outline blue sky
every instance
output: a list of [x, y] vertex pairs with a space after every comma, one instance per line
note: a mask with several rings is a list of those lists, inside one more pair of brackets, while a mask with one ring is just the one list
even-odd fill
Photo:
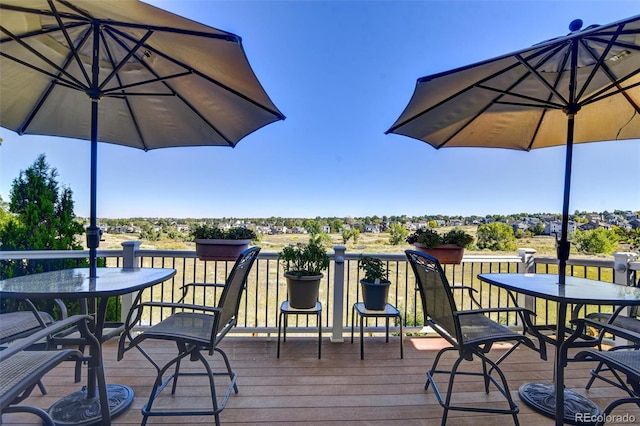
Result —
[[[293, 217], [449, 214], [453, 215], [561, 212], [565, 149], [561, 147], [526, 152], [480, 148], [435, 150], [426, 144], [403, 136], [384, 134], [409, 102], [417, 78], [522, 49], [549, 38], [567, 34], [569, 22], [579, 17], [586, 25], [610, 23], [640, 13], [637, 0], [461, 1], [245, 1], [154, 0], [149, 3], [199, 22], [240, 35], [251, 65], [266, 91], [288, 119], [270, 125], [246, 137], [233, 149], [214, 147], [172, 148], [147, 152], [108, 144], [99, 144], [98, 179], [98, 217]], [[640, 140], [575, 145], [570, 211], [640, 210]], [[59, 174], [58, 182], [73, 189], [76, 215], [87, 217], [89, 212], [89, 142], [40, 136], [21, 136], [0, 127], [0, 195], [7, 202], [12, 181], [42, 153]]]

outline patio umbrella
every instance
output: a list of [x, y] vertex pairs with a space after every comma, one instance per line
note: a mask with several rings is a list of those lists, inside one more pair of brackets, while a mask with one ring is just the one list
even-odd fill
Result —
[[568, 35], [543, 42], [526, 49], [485, 61], [418, 79], [412, 98], [401, 115], [387, 132], [405, 135], [428, 143], [437, 149], [445, 147], [489, 147], [524, 150], [566, 145], [566, 158], [561, 238], [558, 242], [559, 283], [564, 285], [566, 264], [570, 249], [567, 234], [573, 144], [598, 141], [640, 138], [640, 15], [611, 24], [590, 26], [582, 30], [582, 20], [572, 21]]
[[249, 65], [239, 36], [201, 24], [135, 0], [0, 0], [0, 125], [21, 134], [39, 134], [91, 140], [91, 192], [90, 225], [87, 231], [87, 244], [90, 250], [90, 267], [94, 277], [99, 234], [96, 218], [97, 141], [149, 150], [158, 148], [206, 145], [234, 147], [243, 137], [268, 124], [285, 118], [265, 92]]

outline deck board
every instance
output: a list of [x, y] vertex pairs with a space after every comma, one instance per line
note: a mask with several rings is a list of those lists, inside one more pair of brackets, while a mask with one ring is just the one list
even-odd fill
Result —
[[[276, 358], [276, 338], [228, 336], [222, 345], [238, 375], [239, 394], [233, 394], [221, 416], [222, 424], [245, 425], [266, 424], [291, 425], [295, 424], [318, 425], [350, 423], [356, 425], [440, 425], [442, 410], [432, 390], [424, 390], [425, 372], [430, 366], [439, 348], [446, 344], [442, 339], [431, 337], [406, 337], [405, 342], [405, 358], [399, 359], [398, 337], [392, 337], [387, 344], [382, 336], [365, 336], [365, 360], [360, 360], [358, 338], [353, 345], [346, 338], [344, 343], [331, 343], [328, 338], [323, 341], [322, 359], [317, 359], [317, 340], [312, 337], [289, 337], [286, 343], [282, 343], [280, 360]], [[132, 387], [136, 396], [131, 407], [113, 421], [114, 425], [140, 424], [142, 417], [140, 412], [154, 380], [155, 371], [136, 349], [127, 353], [122, 361], [116, 361], [116, 345], [113, 341], [105, 344], [104, 350], [107, 382], [124, 384]], [[536, 353], [526, 348], [519, 348], [502, 365], [513, 395], [520, 408], [519, 421], [523, 424], [552, 425], [553, 421], [533, 411], [519, 400], [517, 390], [521, 384], [530, 381], [552, 381], [552, 362], [540, 360]], [[591, 363], [570, 363], [566, 370], [568, 387], [589, 396], [601, 408], [624, 393], [598, 380], [590, 391], [584, 391]], [[46, 376], [44, 381], [49, 393], [44, 397], [36, 390], [26, 403], [45, 408], [61, 397], [80, 388], [72, 382], [73, 364], [65, 363]], [[199, 408], [207, 405], [208, 384], [199, 378], [183, 382], [175, 396], [161, 397], [158, 403], [165, 407]], [[476, 378], [461, 375], [454, 391], [457, 401], [463, 403], [504, 406], [503, 399], [497, 391], [485, 395], [481, 382]], [[511, 416], [451, 411], [449, 424], [474, 426], [512, 424]], [[176, 424], [185, 425], [212, 424], [212, 417], [181, 417], [151, 418], [147, 424]], [[169, 344], [154, 341], [148, 345], [154, 355], [167, 360], [173, 355], [173, 347]], [[3, 425], [36, 424], [36, 418], [29, 415], [3, 415]], [[620, 408], [619, 413], [629, 413], [640, 420], [640, 408], [626, 405]], [[455, 357], [453, 353], [441, 361], [442, 366], [451, 365]], [[218, 356], [211, 359], [214, 368], [222, 365]], [[448, 377], [441, 375], [437, 378], [443, 389]], [[195, 363], [186, 363], [185, 368], [192, 369]], [[494, 350], [497, 355], [503, 348]]]

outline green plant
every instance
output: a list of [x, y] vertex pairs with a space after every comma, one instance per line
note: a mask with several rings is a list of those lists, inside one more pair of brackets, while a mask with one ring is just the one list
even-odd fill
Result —
[[208, 224], [194, 225], [190, 231], [190, 235], [195, 239], [229, 239], [236, 240], [247, 239], [254, 240], [258, 237], [253, 230], [242, 227], [234, 227], [227, 229], [223, 229]]
[[372, 257], [365, 255], [360, 255], [358, 262], [359, 268], [363, 270], [365, 274], [363, 280], [367, 282], [374, 283], [381, 283], [388, 282], [388, 275], [389, 273], [384, 262], [381, 259]]
[[434, 248], [444, 244], [453, 244], [464, 248], [468, 248], [472, 244], [474, 239], [472, 235], [459, 228], [455, 228], [446, 233], [441, 234], [432, 229], [424, 228], [417, 230], [406, 238], [406, 242], [410, 244], [420, 243], [427, 248]]
[[455, 228], [444, 234], [443, 239], [445, 244], [454, 244], [466, 248], [470, 247], [474, 240], [473, 236], [469, 234], [463, 230], [459, 228]]
[[399, 223], [392, 223], [389, 228], [389, 235], [390, 233], [389, 243], [393, 245], [400, 245], [404, 239], [405, 240], [409, 233], [405, 227]]
[[279, 254], [278, 259], [285, 262], [285, 270], [289, 275], [302, 276], [319, 275], [324, 270], [328, 268], [330, 261], [329, 257], [322, 245], [319, 237], [311, 237], [307, 244], [299, 244], [286, 246]]

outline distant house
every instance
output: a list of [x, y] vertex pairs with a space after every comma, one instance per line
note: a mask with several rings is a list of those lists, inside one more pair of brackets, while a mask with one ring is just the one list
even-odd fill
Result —
[[[562, 225], [560, 221], [555, 221], [545, 224], [545, 234], [550, 235], [560, 235], [562, 229]], [[568, 230], [567, 228], [568, 233], [574, 233], [577, 228], [575, 221], [569, 221], [568, 224]]]
[[291, 232], [295, 234], [306, 234], [307, 232], [308, 231], [304, 228], [299, 226], [295, 226], [291, 228]]
[[524, 222], [517, 222], [512, 224], [512, 228], [515, 234], [518, 231], [527, 231], [529, 228], [531, 226]]
[[271, 233], [274, 234], [284, 234], [288, 233], [288, 228], [285, 226], [276, 225], [271, 228]]
[[596, 229], [601, 228], [610, 230], [613, 227], [608, 223], [600, 221], [596, 221], [598, 222], [591, 222], [584, 224], [580, 225], [578, 228], [583, 231]]
[[123, 234], [128, 232], [128, 227], [124, 226], [113, 226], [109, 228], [109, 233], [121, 233]]
[[329, 234], [331, 231], [330, 225], [323, 225], [322, 230], [323, 233]]
[[380, 231], [379, 226], [374, 224], [372, 225], [366, 225], [364, 228], [364, 232], [367, 233], [379, 233]]

